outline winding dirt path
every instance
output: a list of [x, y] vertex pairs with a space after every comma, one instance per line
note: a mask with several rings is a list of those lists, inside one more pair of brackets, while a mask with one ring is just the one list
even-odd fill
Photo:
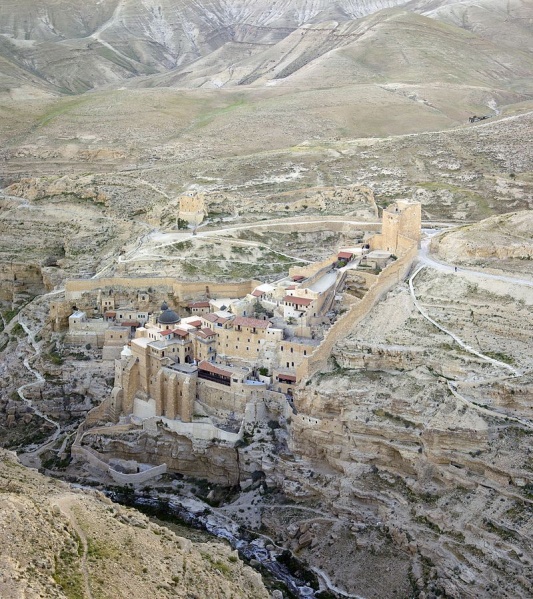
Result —
[[[416, 295], [414, 281], [421, 271], [428, 267], [443, 272], [455, 273], [460, 276], [465, 274], [527, 286], [533, 286], [533, 281], [502, 275], [497, 275], [469, 269], [463, 269], [456, 271], [454, 266], [435, 260], [429, 256], [429, 246], [430, 240], [426, 239], [423, 243], [419, 256], [419, 260], [422, 264], [415, 270], [408, 280], [411, 297], [417, 311], [429, 322], [438, 329], [451, 337], [455, 343], [471, 354], [502, 369], [506, 370], [511, 374], [500, 377], [491, 377], [489, 381], [517, 378], [523, 375], [521, 371], [506, 363], [495, 359], [474, 349], [454, 333], [433, 319], [422, 307]], [[501, 419], [517, 422], [528, 428], [533, 429], [533, 423], [525, 419], [511, 416], [491, 409], [480, 406], [468, 399], [457, 390], [457, 381], [447, 381], [448, 388], [454, 397], [480, 413]]]
[[90, 586], [90, 577], [87, 566], [88, 546], [87, 538], [83, 530], [80, 526], [76, 518], [71, 509], [72, 505], [76, 498], [71, 495], [65, 495], [56, 499], [55, 503], [68, 520], [78, 536], [80, 540], [82, 548], [81, 562], [80, 565], [84, 583], [84, 591], [86, 599], [94, 599]]
[[[38, 408], [33, 403], [24, 393], [26, 389], [43, 384], [45, 380], [41, 373], [33, 368], [30, 363], [30, 359], [35, 360], [42, 352], [40, 343], [36, 341], [34, 333], [22, 319], [22, 313], [23, 308], [10, 323], [11, 327], [17, 321], [26, 333], [28, 347], [32, 347], [34, 352], [33, 356], [26, 356], [23, 361], [24, 366], [35, 379], [34, 381], [18, 386], [17, 392], [22, 401], [31, 409], [34, 414], [52, 425], [55, 429], [51, 436], [37, 447], [31, 451], [19, 455], [20, 462], [29, 467], [37, 468], [41, 467], [40, 455], [49, 448], [53, 446], [61, 433], [61, 427], [59, 423], [45, 414]], [[62, 293], [64, 289], [60, 289], [38, 297], [41, 299]]]

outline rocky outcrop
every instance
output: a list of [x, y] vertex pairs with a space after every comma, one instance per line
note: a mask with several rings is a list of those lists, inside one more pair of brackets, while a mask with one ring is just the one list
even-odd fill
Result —
[[514, 260], [520, 271], [533, 272], [533, 250], [533, 214], [529, 211], [521, 211], [492, 217], [475, 224], [462, 227], [439, 236], [432, 242], [432, 251], [439, 257], [448, 262], [460, 264], [480, 264], [489, 265], [497, 268], [502, 265], [508, 266], [508, 261]]
[[21, 298], [18, 296], [35, 296], [44, 293], [47, 288], [40, 265], [19, 263], [12, 262], [9, 264], [0, 264], [0, 301], [18, 303]]
[[108, 456], [125, 460], [134, 460], [139, 463], [146, 463], [154, 465], [167, 464], [168, 469], [186, 475], [197, 478], [202, 478], [223, 486], [233, 486], [239, 482], [239, 468], [237, 450], [232, 447], [222, 443], [193, 441], [185, 436], [160, 430], [157, 434], [140, 431], [135, 431], [111, 436], [88, 433], [84, 438], [84, 444], [99, 452], [104, 457]]
[[[415, 311], [406, 290], [400, 287], [389, 294], [347, 338], [335, 347], [329, 370], [318, 374], [295, 394], [296, 414], [291, 417], [289, 445], [296, 459], [281, 457], [268, 473], [290, 498], [323, 508], [323, 514], [310, 526], [300, 524], [313, 515], [293, 519], [284, 541], [334, 578], [351, 594], [365, 595], [371, 587], [371, 571], [388, 554], [387, 588], [380, 585], [376, 595], [382, 597], [401, 592], [401, 571], [412, 580], [414, 596], [479, 597], [529, 597], [533, 588], [524, 572], [533, 573], [530, 537], [533, 473], [529, 447], [533, 426], [513, 421], [509, 417], [530, 418], [530, 376], [510, 376], [505, 364], [517, 364], [527, 371], [532, 365], [525, 343], [531, 336], [531, 315], [516, 287], [483, 289], [462, 278], [426, 272], [416, 277], [416, 296], [433, 318], [504, 365], [491, 364], [465, 351]], [[336, 556], [340, 550], [353, 554], [349, 576]], [[276, 517], [271, 513], [266, 520], [273, 527]], [[400, 555], [410, 555], [406, 563], [397, 560]], [[453, 394], [447, 381], [456, 380]]]
[[94, 177], [90, 176], [76, 178], [74, 179], [68, 176], [56, 178], [32, 178], [22, 179], [18, 182], [13, 184], [6, 189], [6, 193], [33, 201], [64, 196], [73, 196], [83, 200], [89, 200], [96, 203], [105, 204], [109, 199], [106, 194], [99, 190], [95, 185]]

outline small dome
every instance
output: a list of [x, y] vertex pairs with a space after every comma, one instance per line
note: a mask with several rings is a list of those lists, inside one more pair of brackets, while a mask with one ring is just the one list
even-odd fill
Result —
[[160, 309], [163, 312], [169, 309], [169, 307], [165, 300], [163, 302]]
[[132, 355], [132, 352], [129, 346], [127, 345], [125, 345], [121, 353], [121, 357], [128, 357]]
[[176, 312], [168, 308], [168, 305], [167, 308], [159, 314], [158, 323], [167, 325], [174, 324], [180, 322], [180, 318]]

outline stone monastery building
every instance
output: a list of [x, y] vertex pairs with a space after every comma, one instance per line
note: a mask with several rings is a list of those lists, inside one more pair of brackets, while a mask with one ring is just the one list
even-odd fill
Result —
[[[296, 388], [326, 363], [334, 343], [347, 334], [351, 326], [366, 315], [376, 301], [406, 274], [416, 254], [420, 239], [420, 204], [401, 200], [384, 210], [382, 232], [354, 248], [343, 248], [325, 261], [291, 269], [289, 277], [275, 285], [250, 283], [246, 291], [243, 283], [226, 284], [218, 298], [199, 284], [183, 284], [178, 293], [170, 291], [163, 278], [161, 290], [174, 298], [176, 306], [163, 301], [158, 309], [153, 309], [156, 292], [130, 289], [133, 282], [119, 279], [78, 282], [67, 288], [67, 303], [77, 302], [76, 310], [68, 317], [69, 330], [67, 340], [71, 344], [92, 343], [103, 348], [103, 359], [115, 359], [115, 381], [112, 395], [102, 408], [108, 419], [117, 422], [120, 418], [151, 419], [189, 423], [202, 418], [217, 426], [238, 428], [245, 417], [263, 401], [289, 405]], [[122, 307], [121, 295], [133, 304]], [[58, 318], [62, 306], [54, 305], [53, 310]], [[359, 295], [351, 295], [345, 291], [356, 287]]]

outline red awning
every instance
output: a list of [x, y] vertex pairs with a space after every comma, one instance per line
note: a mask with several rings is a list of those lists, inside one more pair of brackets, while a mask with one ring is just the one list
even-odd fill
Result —
[[136, 321], [122, 321], [121, 324], [122, 326], [131, 327], [140, 327], [140, 322]]

